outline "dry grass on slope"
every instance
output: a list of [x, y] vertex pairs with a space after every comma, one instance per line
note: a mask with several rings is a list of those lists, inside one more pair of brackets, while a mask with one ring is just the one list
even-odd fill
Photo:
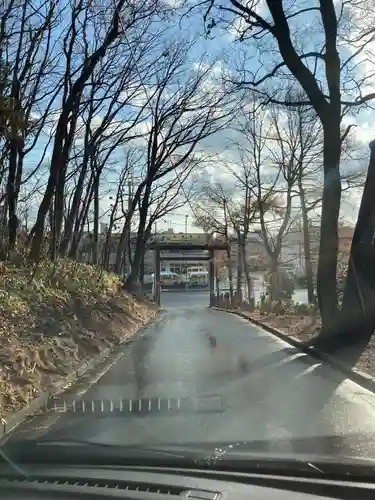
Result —
[[116, 275], [102, 271], [93, 266], [66, 260], [59, 260], [55, 265], [44, 261], [37, 266], [18, 267], [4, 263], [0, 263], [0, 416], [9, 411], [19, 409], [52, 384], [68, 375], [77, 364], [98, 354], [105, 349], [119, 342], [136, 331], [138, 327], [146, 322], [157, 313], [156, 307], [151, 304], [137, 300], [122, 291], [119, 279]]

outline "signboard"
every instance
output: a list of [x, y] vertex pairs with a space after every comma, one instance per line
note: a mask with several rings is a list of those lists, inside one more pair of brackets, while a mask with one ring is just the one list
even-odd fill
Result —
[[193, 234], [191, 233], [187, 234], [183, 233], [178, 234], [166, 233], [157, 234], [151, 237], [151, 241], [166, 243], [179, 243], [183, 244], [184, 243], [199, 244], [199, 245], [203, 244], [207, 244], [209, 240], [209, 235], [205, 233], [197, 233]]

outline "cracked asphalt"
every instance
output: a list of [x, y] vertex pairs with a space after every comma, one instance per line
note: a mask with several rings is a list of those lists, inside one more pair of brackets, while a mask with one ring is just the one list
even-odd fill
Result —
[[[208, 309], [208, 292], [163, 292], [162, 305], [166, 308], [159, 321], [149, 327], [124, 349], [122, 357], [78, 395], [86, 401], [86, 410], [65, 413], [44, 428], [43, 437], [56, 440], [75, 439], [116, 444], [147, 446], [163, 443], [168, 444], [199, 442], [209, 443], [247, 441], [253, 443], [255, 449], [270, 451], [278, 450], [325, 454], [365, 456], [375, 458], [375, 395], [346, 378], [342, 374], [310, 357], [241, 318], [231, 314]], [[96, 413], [86, 412], [91, 401]]]

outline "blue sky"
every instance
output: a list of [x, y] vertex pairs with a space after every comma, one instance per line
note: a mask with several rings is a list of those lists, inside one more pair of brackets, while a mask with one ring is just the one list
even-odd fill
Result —
[[[191, 65], [205, 54], [207, 61], [219, 59], [215, 71], [218, 82], [223, 74], [237, 75], [238, 67], [243, 67], [249, 73], [260, 75], [272, 68], [274, 64], [280, 60], [274, 43], [270, 37], [262, 39], [260, 48], [250, 41], [240, 42], [236, 41], [238, 31], [241, 27], [237, 20], [230, 28], [227, 23], [229, 17], [222, 12], [212, 11], [218, 25], [213, 31], [211, 36], [207, 38], [204, 33], [202, 12], [197, 10], [182, 19], [181, 24], [177, 23], [178, 16], [171, 20], [161, 41], [166, 44], [181, 37], [197, 38], [189, 56]], [[294, 23], [292, 32], [296, 34], [301, 51], [318, 50], [322, 42], [320, 22], [319, 17], [310, 13]], [[371, 110], [364, 110], [359, 115], [353, 116], [349, 115], [345, 117], [345, 123], [356, 123], [357, 127], [353, 133], [364, 148], [364, 155], [368, 152], [367, 143], [372, 137], [371, 123], [373, 115]], [[228, 148], [228, 139], [231, 133], [224, 131], [206, 141], [201, 147], [216, 153], [220, 159], [236, 161], [236, 152]], [[173, 215], [166, 217], [166, 221], [160, 221], [159, 225], [160, 229], [165, 229], [170, 226], [177, 230], [185, 230], [185, 215], [188, 214], [188, 230], [197, 231], [192, 225], [193, 218], [188, 205]], [[31, 170], [37, 163], [47, 140], [46, 135], [27, 157], [26, 166], [27, 170]], [[106, 177], [110, 183], [102, 186], [103, 194], [103, 210], [108, 206], [109, 198], [106, 194], [112, 185], [116, 186], [116, 173], [107, 172]], [[360, 195], [357, 191], [353, 196], [353, 201], [349, 199], [343, 201], [344, 217], [356, 218], [352, 207], [353, 203], [358, 207], [358, 199]], [[61, 29], [66, 27], [70, 17], [65, 15], [67, 7], [67, 1], [59, 1], [57, 8], [60, 13], [64, 12], [64, 20]], [[110, 160], [121, 165], [124, 159], [125, 148], [119, 148]], [[367, 62], [355, 70], [356, 76], [372, 69]], [[129, 107], [119, 114], [119, 119], [129, 120]], [[343, 58], [350, 53], [348, 47], [342, 46], [340, 50]], [[38, 174], [40, 183], [44, 180], [47, 166]], [[280, 85], [280, 80], [275, 79], [271, 84], [274, 88]], [[169, 4], [179, 6], [179, 0], [168, 0]], [[261, 1], [260, 12], [266, 15], [266, 8]], [[214, 173], [212, 164], [207, 167], [208, 174]], [[305, 0], [297, 5], [305, 4], [311, 6], [313, 2]], [[58, 37], [56, 32], [56, 44], [61, 45], [61, 36]], [[301, 29], [305, 29], [308, 36], [300, 36]], [[218, 161], [218, 166], [214, 175], [220, 175], [220, 166]], [[60, 105], [57, 100], [53, 105], [57, 111]], [[354, 93], [348, 88], [347, 95], [350, 96]], [[150, 61], [156, 54], [151, 52]], [[35, 177], [30, 181], [35, 184]], [[61, 69], [60, 62], [56, 68]], [[349, 168], [353, 168], [353, 161]], [[367, 90], [372, 89], [370, 84]], [[137, 146], [141, 145], [139, 140]]]
[[[258, 44], [253, 41], [237, 42], [238, 36], [244, 24], [238, 18], [228, 27], [228, 15], [219, 10], [212, 9], [212, 16], [217, 24], [212, 33], [213, 40], [209, 40], [208, 44], [215, 43], [223, 49], [225, 65], [225, 71], [232, 75], [238, 75], [238, 67], [241, 71], [240, 77], [254, 77], [258, 79], [273, 69], [274, 65], [281, 61], [275, 42], [271, 36], [262, 37]], [[349, 137], [357, 141], [358, 150], [352, 154], [352, 160], [347, 157], [342, 159], [342, 172], [352, 171], [356, 169], [363, 170], [367, 167], [369, 153], [368, 142], [374, 138], [372, 127], [374, 114], [372, 109], [360, 109], [352, 108], [353, 111], [348, 113], [343, 120], [343, 125], [356, 124]], [[374, 91], [375, 87], [374, 78], [365, 79], [367, 75], [373, 74], [374, 68], [372, 62], [375, 45], [372, 41], [362, 53], [349, 64], [342, 73], [343, 99], [353, 101], [358, 95], [358, 90], [353, 81], [362, 79], [362, 94]], [[294, 18], [291, 27], [291, 33], [300, 54], [309, 52], [322, 50], [324, 40], [322, 36], [323, 30], [319, 12], [309, 12]], [[343, 195], [342, 206], [342, 219], [351, 223], [355, 220], [361, 194], [361, 190], [357, 189]], [[351, 10], [345, 14], [347, 19], [351, 16], [352, 22], [350, 35], [352, 39], [360, 33], [366, 24], [370, 27], [371, 23], [368, 11]], [[343, 39], [348, 35], [347, 28], [349, 22], [345, 21], [340, 24], [339, 31], [339, 51], [342, 62], [348, 59], [359, 46], [347, 42]], [[278, 71], [277, 77], [269, 80], [262, 88], [273, 91], [281, 86], [290, 76], [287, 70]], [[307, 0], [284, 2], [285, 9], [291, 6], [290, 14], [307, 7], [320, 7], [317, 1]], [[270, 21], [270, 15], [264, 1], [259, 1], [258, 6], [258, 13]], [[323, 69], [323, 62], [319, 60], [317, 76], [321, 84], [325, 89], [325, 81]], [[311, 70], [316, 59], [308, 59], [306, 63]], [[341, 0], [336, 0], [337, 13], [341, 7]], [[227, 0], [219, 3], [227, 7], [231, 3]], [[235, 160], [235, 152], [226, 151], [227, 158], [232, 153]]]

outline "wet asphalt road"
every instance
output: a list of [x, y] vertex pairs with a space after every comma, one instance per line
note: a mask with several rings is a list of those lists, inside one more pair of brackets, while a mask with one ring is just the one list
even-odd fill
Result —
[[126, 404], [138, 405], [141, 398], [141, 415], [108, 413], [105, 408], [102, 416], [64, 414], [45, 430], [45, 437], [53, 439], [76, 439], [119, 444], [149, 445], [161, 443], [170, 443], [238, 441], [253, 441], [255, 449], [297, 451], [375, 457], [375, 395], [346, 379], [339, 373], [291, 347], [268, 333], [231, 314], [207, 309], [208, 292], [190, 292], [166, 293], [162, 294], [163, 305], [167, 308], [157, 323], [147, 328], [136, 341], [127, 347], [122, 358], [97, 380], [82, 397], [87, 401], [104, 400], [107, 409], [110, 400], [115, 406], [120, 399]]

